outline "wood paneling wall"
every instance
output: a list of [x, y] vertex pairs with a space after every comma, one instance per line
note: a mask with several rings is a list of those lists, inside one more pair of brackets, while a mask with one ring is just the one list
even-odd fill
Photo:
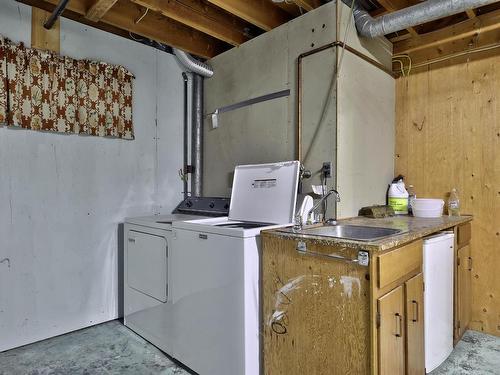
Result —
[[462, 57], [432, 65], [403, 78], [398, 79], [396, 89], [396, 174], [400, 173], [406, 176], [407, 183], [414, 184], [418, 197], [446, 198], [447, 193], [454, 187], [458, 189], [462, 207], [462, 213], [475, 215], [472, 226], [473, 288], [472, 317], [471, 328], [500, 336], [500, 54], [497, 50]]

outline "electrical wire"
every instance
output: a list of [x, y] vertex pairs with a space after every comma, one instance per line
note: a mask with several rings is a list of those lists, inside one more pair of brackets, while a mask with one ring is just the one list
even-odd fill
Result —
[[137, 42], [141, 42], [141, 43], [147, 40], [145, 39], [137, 38], [136, 39], [133, 35], [129, 30], [129, 35], [131, 39]]
[[405, 76], [404, 69], [404, 63], [399, 59], [404, 58], [406, 58], [408, 61], [408, 68], [406, 74], [408, 77], [412, 69], [412, 60], [410, 56], [406, 54], [401, 54], [399, 55], [395, 55], [391, 58], [393, 58], [393, 61], [397, 61], [400, 63], [401, 67], [401, 72], [403, 76]]
[[325, 119], [328, 112], [333, 92], [335, 87], [341, 70], [346, 43], [352, 22], [355, 0], [353, 0], [351, 4], [349, 20], [346, 26], [342, 43], [342, 49], [341, 54], [339, 58], [338, 64], [336, 64], [336, 70], [332, 76], [326, 99], [324, 103], [316, 129], [313, 135], [311, 144], [307, 152], [304, 156], [303, 161], [304, 165], [306, 163], [314, 147], [313, 147], [317, 140], [318, 134], [321, 127]]
[[143, 20], [146, 16], [148, 13], [149, 9], [150, 8], [146, 7], [146, 10], [143, 15], [139, 17], [136, 21], [133, 22], [136, 24], [137, 24]]

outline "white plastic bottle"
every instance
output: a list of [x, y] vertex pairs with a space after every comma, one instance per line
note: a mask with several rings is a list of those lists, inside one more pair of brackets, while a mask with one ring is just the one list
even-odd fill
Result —
[[453, 188], [450, 193], [450, 196], [448, 202], [448, 215], [451, 216], [460, 216], [460, 202], [456, 188]]
[[389, 205], [394, 209], [396, 215], [404, 215], [408, 214], [408, 199], [409, 195], [405, 187], [403, 179], [401, 177], [397, 182], [393, 182], [390, 186], [388, 194], [388, 201]]

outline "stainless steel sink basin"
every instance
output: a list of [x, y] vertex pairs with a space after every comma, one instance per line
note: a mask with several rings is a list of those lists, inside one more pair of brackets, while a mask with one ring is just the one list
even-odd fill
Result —
[[305, 229], [301, 233], [311, 235], [331, 237], [361, 241], [373, 241], [395, 235], [400, 234], [404, 231], [400, 229], [374, 227], [351, 225], [341, 225], [325, 226], [315, 228]]

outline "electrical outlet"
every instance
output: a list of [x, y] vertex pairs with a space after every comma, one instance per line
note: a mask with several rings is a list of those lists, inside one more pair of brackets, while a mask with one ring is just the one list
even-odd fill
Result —
[[332, 176], [332, 163], [330, 162], [323, 162], [322, 171], [324, 177], [327, 178], [331, 178]]

